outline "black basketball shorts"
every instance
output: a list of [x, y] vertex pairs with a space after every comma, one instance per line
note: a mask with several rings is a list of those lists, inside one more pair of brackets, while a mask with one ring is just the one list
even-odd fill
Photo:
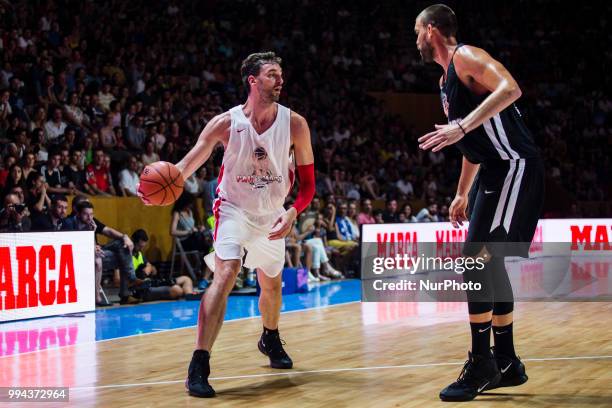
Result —
[[491, 254], [499, 256], [517, 256], [528, 257], [528, 251], [542, 210], [544, 197], [544, 167], [540, 157], [514, 160], [498, 160], [482, 163], [469, 195], [469, 228], [464, 250], [464, 255], [473, 256], [479, 253], [484, 245]]

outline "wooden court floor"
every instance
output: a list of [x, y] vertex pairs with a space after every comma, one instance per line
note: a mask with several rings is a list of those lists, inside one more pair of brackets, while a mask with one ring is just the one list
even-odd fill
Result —
[[[216, 399], [204, 400], [190, 397], [185, 393], [183, 384], [194, 341], [195, 329], [191, 328], [77, 346], [80, 350], [49, 350], [18, 356], [25, 361], [52, 358], [54, 353], [95, 353], [95, 365], [81, 369], [94, 371], [96, 382], [88, 385], [86, 371], [81, 378], [72, 379], [77, 387], [70, 390], [71, 406], [138, 407], [246, 407], [450, 407], [466, 403], [444, 403], [438, 400], [438, 391], [457, 377], [465, 359], [469, 338], [463, 305], [448, 307], [430, 304], [433, 313], [419, 313], [413, 306], [351, 303], [328, 308], [284, 314], [281, 319], [281, 334], [295, 363], [294, 370], [278, 371], [266, 367], [267, 360], [256, 350], [261, 321], [256, 318], [229, 322], [224, 325], [213, 353], [211, 383], [218, 393]], [[592, 302], [588, 303], [517, 303], [515, 329], [517, 340], [517, 351], [525, 361], [530, 381], [521, 387], [497, 389], [479, 397], [471, 404], [481, 407], [612, 407], [612, 303]]]

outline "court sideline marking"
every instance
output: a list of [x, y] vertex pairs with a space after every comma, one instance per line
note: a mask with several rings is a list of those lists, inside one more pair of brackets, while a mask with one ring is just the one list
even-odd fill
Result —
[[[405, 365], [372, 366], [364, 367], [337, 368], [288, 372], [242, 375], [218, 377], [210, 377], [210, 379], [215, 381], [224, 380], [242, 379], [268, 377], [288, 376], [308, 374], [360, 371], [391, 369], [416, 368], [424, 368], [442, 366], [452, 366], [463, 365], [465, 362], [446, 362], [442, 363], [409, 364]], [[179, 380], [174, 380], [124, 384], [117, 384], [90, 386], [70, 387], [70, 391], [77, 391], [92, 390], [114, 388], [123, 388], [184, 383], [184, 379]], [[521, 360], [525, 361], [552, 361], [585, 360], [612, 359], [612, 355], [603, 355], [601, 356], [580, 356], [560, 357], [538, 358], [527, 358]]]

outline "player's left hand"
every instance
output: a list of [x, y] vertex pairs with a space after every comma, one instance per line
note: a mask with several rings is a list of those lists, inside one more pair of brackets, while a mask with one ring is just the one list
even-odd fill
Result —
[[296, 208], [292, 207], [281, 215], [275, 222], [268, 236], [269, 240], [281, 239], [286, 237], [291, 231], [294, 222], [297, 216]]
[[437, 152], [445, 147], [453, 144], [462, 139], [465, 135], [458, 124], [436, 125], [435, 126], [436, 130], [425, 135], [418, 139], [419, 147], [424, 150], [432, 149], [433, 152]]

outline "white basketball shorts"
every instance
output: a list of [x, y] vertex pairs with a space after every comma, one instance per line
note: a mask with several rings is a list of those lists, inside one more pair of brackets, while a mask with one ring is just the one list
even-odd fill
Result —
[[261, 268], [267, 276], [274, 278], [282, 271], [285, 261], [285, 239], [269, 240], [268, 236], [274, 223], [286, 209], [282, 208], [272, 214], [264, 216], [255, 216], [245, 212], [226, 201], [219, 201], [213, 210], [216, 220], [214, 236], [214, 251], [221, 260], [242, 259], [246, 249], [246, 257], [243, 265], [248, 268]]

